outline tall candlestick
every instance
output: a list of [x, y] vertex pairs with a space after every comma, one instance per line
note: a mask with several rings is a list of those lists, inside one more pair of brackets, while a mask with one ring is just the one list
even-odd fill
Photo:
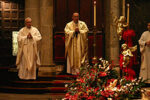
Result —
[[96, 1], [94, 1], [94, 26], [96, 26]]
[[122, 3], [122, 16], [125, 16], [125, 0], [123, 0]]
[[97, 34], [96, 25], [96, 0], [94, 0], [94, 25], [93, 29], [94, 41], [93, 45], [94, 51], [94, 57], [92, 58], [92, 62], [93, 64], [97, 63], [96, 49], [96, 32]]
[[131, 5], [127, 4], [127, 22], [129, 26], [129, 16], [130, 10], [129, 12], [130, 6]]

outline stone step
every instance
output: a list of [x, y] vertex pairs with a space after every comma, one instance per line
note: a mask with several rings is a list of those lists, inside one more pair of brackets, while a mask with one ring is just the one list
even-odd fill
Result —
[[34, 87], [39, 88], [44, 87], [42, 88], [47, 87], [65, 87], [65, 84], [71, 83], [74, 81], [70, 80], [53, 80], [51, 81], [14, 81], [9, 83], [8, 85], [14, 87]]
[[38, 76], [40, 77], [41, 76], [45, 76], [46, 77], [50, 75], [57, 75], [63, 71], [64, 67], [64, 65], [53, 65], [49, 66], [46, 66], [48, 67], [44, 66], [38, 68]]
[[75, 80], [77, 76], [75, 75], [47, 75], [46, 77], [44, 76], [40, 76], [36, 79], [39, 80]]
[[[21, 93], [65, 93], [66, 87], [65, 89], [65, 84], [70, 83], [74, 81], [75, 81], [77, 76], [73, 75], [64, 75], [48, 74], [45, 75], [43, 74], [38, 75], [37, 79], [35, 80], [22, 80], [18, 78], [18, 73], [16, 69], [14, 68], [10, 68], [12, 69], [1, 71], [4, 73], [1, 75], [2, 78], [0, 78], [0, 92]], [[46, 69], [42, 69], [43, 72], [48, 72], [49, 66], [47, 70]], [[3, 75], [7, 76], [7, 78], [5, 77], [3, 80], [3, 76], [2, 75]]]
[[4, 86], [0, 86], [0, 92], [15, 93], [34, 93], [32, 94], [39, 93], [65, 93], [66, 92], [66, 88], [64, 87], [50, 87], [36, 88], [32, 88], [20, 87], [16, 87]]

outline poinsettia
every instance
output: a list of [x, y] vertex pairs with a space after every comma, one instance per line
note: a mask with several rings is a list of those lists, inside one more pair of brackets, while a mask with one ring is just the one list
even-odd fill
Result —
[[82, 83], [85, 83], [85, 79], [84, 78], [80, 78], [76, 80], [80, 82]]
[[99, 75], [99, 77], [103, 77], [107, 76], [107, 73], [105, 72], [100, 72]]
[[114, 94], [115, 92], [111, 90], [103, 90], [105, 91], [101, 91], [101, 95], [108, 98], [109, 96]]
[[78, 100], [78, 94], [74, 94], [76, 95], [72, 95], [70, 99], [69, 97], [69, 100]]
[[96, 87], [94, 90], [95, 94], [99, 89], [99, 87]]
[[108, 61], [102, 60], [104, 59], [99, 59], [98, 62], [92, 65], [86, 64], [80, 68], [80, 71], [78, 76], [77, 77], [76, 81], [68, 85], [68, 91], [66, 94], [65, 100], [91, 100], [95, 99], [102, 100], [106, 100], [109, 98], [111, 98], [113, 100], [119, 100], [123, 98], [121, 97], [133, 97], [136, 92], [140, 90], [143, 85], [143, 83], [142, 78], [136, 79], [132, 79], [132, 80], [125, 77], [119, 78], [118, 77], [117, 71], [113, 69], [112, 65], [114, 66], [113, 64], [109, 64]]
[[111, 85], [109, 84], [115, 80], [116, 79], [108, 79], [107, 82], [106, 86]]
[[86, 99], [91, 100], [92, 100], [97, 97], [94, 96], [90, 96]]

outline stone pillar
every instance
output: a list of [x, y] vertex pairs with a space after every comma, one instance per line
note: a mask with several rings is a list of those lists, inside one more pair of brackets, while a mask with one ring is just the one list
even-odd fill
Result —
[[121, 0], [106, 0], [105, 3], [105, 18], [106, 16], [105, 25], [105, 41], [106, 45], [105, 50], [106, 48], [106, 54], [105, 54], [107, 58], [106, 59], [113, 61], [114, 61], [114, 64], [118, 65], [119, 63], [119, 40], [117, 34], [116, 28], [116, 24], [114, 23], [114, 19], [115, 17], [119, 17], [120, 10], [119, 8], [120, 4], [119, 1]]
[[119, 11], [120, 13], [119, 5], [119, 1], [121, 0], [109, 0], [111, 1], [110, 4], [110, 59], [114, 61], [115, 64], [119, 64], [119, 40], [117, 34], [116, 28], [116, 24], [114, 23], [114, 19], [115, 17], [119, 17]]
[[56, 69], [53, 63], [53, 0], [25, 0], [25, 17], [31, 17], [32, 19], [32, 25], [38, 28], [42, 36], [42, 38], [40, 47], [40, 51], [41, 67], [39, 68], [39, 72], [38, 74], [40, 75], [51, 74], [51, 72], [56, 72]]
[[39, 18], [40, 20], [40, 15], [39, 2], [40, 4], [39, 0], [25, 0], [25, 17], [31, 17], [32, 19], [32, 24], [33, 26], [38, 28], [39, 30], [40, 26], [40, 23]]
[[40, 28], [42, 36], [41, 55], [41, 62], [42, 66], [48, 66], [53, 65], [53, 0], [40, 0]]

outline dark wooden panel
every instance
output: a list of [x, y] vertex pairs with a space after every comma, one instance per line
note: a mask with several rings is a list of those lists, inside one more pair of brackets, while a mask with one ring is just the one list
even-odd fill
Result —
[[[55, 8], [54, 9], [55, 14], [54, 17], [55, 21], [54, 19], [55, 27], [55, 32], [60, 32], [64, 31], [64, 26], [65, 28], [66, 23], [70, 22], [72, 20], [72, 16], [73, 12], [79, 12], [80, 14], [80, 20], [84, 21], [87, 25], [90, 30], [94, 29], [93, 28], [94, 15], [93, 13], [94, 7], [93, 9], [94, 4], [93, 6], [93, 0], [55, 0], [54, 3]], [[102, 28], [102, 24], [104, 23], [103, 21], [104, 17], [103, 12], [103, 0], [97, 0], [97, 26], [98, 30], [101, 30]]]
[[[1, 56], [3, 56], [7, 56], [11, 54], [11, 49], [10, 49], [6, 47], [7, 48], [2, 48], [0, 51]], [[6, 55], [6, 54], [7, 54], [8, 55]]]
[[24, 0], [0, 0], [0, 46], [1, 44], [0, 49], [0, 65], [6, 66], [10, 66], [14, 64], [15, 64], [15, 60], [13, 56], [12, 55], [12, 31], [17, 31], [22, 27], [24, 26]]
[[80, 8], [79, 4], [79, 0], [68, 0], [68, 9], [67, 7], [68, 11], [68, 14], [67, 12], [68, 16], [68, 20], [66, 21], [71, 21], [72, 19], [72, 14], [75, 12], [79, 12], [79, 6]]
[[55, 15], [55, 25], [56, 23], [55, 27], [57, 31], [63, 31], [66, 23], [67, 21], [67, 0], [56, 0], [55, 3], [56, 1], [55, 10], [56, 8]]
[[[102, 35], [97, 35], [96, 40], [96, 49], [97, 57], [104, 57], [103, 53], [105, 53], [103, 51], [105, 47], [104, 46], [104, 40], [103, 42], [104, 38], [103, 40], [104, 36]], [[92, 57], [93, 57], [93, 56], [92, 55]]]
[[10, 11], [4, 11], [4, 18], [10, 18]]
[[14, 3], [12, 3], [11, 6], [12, 9], [17, 9], [18, 8], [18, 4]]
[[55, 42], [54, 49], [54, 57], [55, 55], [54, 60], [56, 62], [65, 62], [65, 40], [64, 33], [59, 33], [61, 34], [56, 34], [54, 37], [54, 44]]
[[10, 20], [4, 20], [4, 24], [3, 22], [4, 28], [10, 28], [11, 23]]
[[94, 26], [91, 24], [93, 19], [92, 18], [93, 14], [92, 13], [92, 0], [80, 0], [80, 20], [84, 21], [87, 25], [89, 29], [90, 27], [90, 29]]
[[25, 6], [25, 0], [19, 0], [17, 1], [19, 9], [18, 7], [19, 10], [24, 10]]
[[19, 18], [23, 18], [24, 20], [24, 11], [20, 11], [19, 14]]
[[10, 4], [11, 6], [10, 2], [5, 2], [4, 5], [3, 5], [5, 10], [8, 9], [12, 8], [11, 7]]
[[[103, 39], [104, 37], [102, 33], [98, 33], [96, 36], [96, 55], [98, 58], [103, 57], [103, 48], [104, 50]], [[93, 33], [92, 33], [88, 35], [88, 54], [90, 61], [94, 55], [94, 46], [93, 48], [94, 38]]]
[[11, 31], [8, 29], [4, 29], [6, 30], [3, 30], [4, 39], [8, 41], [5, 41], [5, 44], [2, 46], [5, 46], [9, 48], [10, 47], [11, 47], [12, 38]]
[[18, 20], [14, 20], [11, 22], [11, 26], [12, 28], [16, 27], [17, 29], [18, 25]]
[[96, 15], [97, 21], [97, 27], [100, 31], [101, 30], [103, 22], [103, 5], [102, 7], [103, 3], [102, 1], [104, 0], [97, 0], [97, 7], [96, 5], [97, 9], [95, 10], [97, 10], [96, 14], [98, 15]]
[[19, 20], [19, 24], [18, 22], [19, 29], [24, 26], [24, 20]]
[[16, 11], [12, 11], [12, 16], [10, 17], [14, 18], [18, 18], [18, 12]]
[[[54, 37], [54, 60], [56, 63], [61, 62], [65, 62], [65, 38], [64, 33], [56, 33]], [[97, 34], [96, 38], [96, 42], [97, 46], [96, 47], [96, 51], [97, 53], [96, 52], [97, 57], [103, 57], [103, 47], [104, 49], [103, 40], [104, 37], [101, 31]], [[90, 61], [94, 55], [93, 51], [94, 51], [93, 45], [94, 39], [93, 33], [88, 33], [88, 54]]]

